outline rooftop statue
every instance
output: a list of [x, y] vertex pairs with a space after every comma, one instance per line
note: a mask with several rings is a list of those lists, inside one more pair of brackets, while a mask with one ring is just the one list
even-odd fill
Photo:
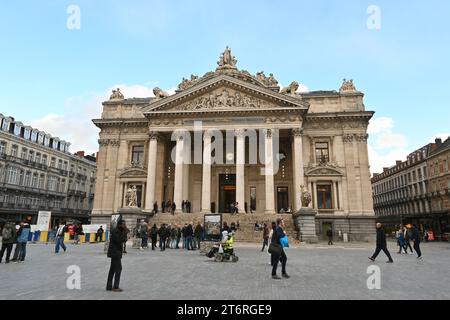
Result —
[[237, 69], [236, 67], [237, 61], [233, 55], [232, 57], [231, 50], [228, 46], [227, 46], [224, 52], [222, 53], [220, 58], [218, 62], [217, 63], [219, 67], [217, 68], [220, 69]]
[[117, 88], [117, 90], [112, 90], [112, 95], [110, 96], [110, 100], [115, 100], [124, 99], [124, 95], [120, 92], [120, 88]]
[[288, 86], [289, 87], [284, 88], [279, 92], [282, 94], [295, 95], [299, 87], [299, 83], [295, 81]]
[[169, 94], [166, 92], [162, 90], [158, 87], [155, 87], [153, 90], [154, 96], [155, 94], [155, 99], [158, 100], [164, 98], [169, 97]]
[[340, 89], [340, 92], [353, 92], [357, 91], [352, 79], [347, 81], [346, 79], [343, 79], [343, 83]]

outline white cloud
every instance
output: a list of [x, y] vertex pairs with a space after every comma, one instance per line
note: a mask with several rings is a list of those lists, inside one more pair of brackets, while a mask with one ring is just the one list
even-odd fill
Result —
[[395, 123], [393, 119], [388, 117], [381, 117], [379, 118], [373, 118], [370, 122], [368, 129], [368, 132], [370, 136], [368, 149], [369, 151], [369, 160], [372, 173], [381, 173], [384, 167], [391, 167], [395, 165], [397, 160], [404, 161], [410, 152], [407, 150], [408, 142], [405, 135], [393, 132], [394, 131]]
[[[112, 90], [119, 88], [126, 98], [141, 98], [154, 96], [153, 92], [153, 88], [140, 85], [133, 85], [117, 84], [101, 93], [90, 93], [83, 96], [72, 97], [66, 100], [64, 110], [61, 114], [49, 114], [41, 118], [27, 121], [31, 126], [67, 141], [71, 143], [70, 151], [73, 153], [80, 150], [84, 150], [88, 154], [96, 153], [98, 150], [98, 139], [99, 129], [92, 123], [92, 119], [96, 119], [101, 117], [102, 109], [102, 102], [108, 100]], [[176, 90], [171, 89], [171, 93]]]

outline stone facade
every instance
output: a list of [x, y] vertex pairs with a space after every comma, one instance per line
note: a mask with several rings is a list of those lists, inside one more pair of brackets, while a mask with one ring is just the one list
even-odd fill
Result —
[[[184, 78], [175, 94], [170, 96], [158, 88], [154, 98], [124, 99], [116, 91], [109, 101], [104, 101], [102, 117], [93, 121], [101, 130], [100, 135], [96, 193], [92, 220], [106, 222], [110, 215], [124, 207], [125, 190], [132, 185], [138, 185], [138, 207], [150, 215], [156, 201], [159, 212], [163, 201], [176, 202], [176, 214], [182, 213], [181, 202], [188, 199], [192, 205], [192, 211], [205, 213], [214, 212], [226, 213], [230, 211], [229, 202], [238, 202], [240, 212], [271, 215], [281, 212], [298, 212], [302, 207], [302, 185], [312, 192], [311, 209], [316, 211], [317, 232], [320, 238], [322, 230], [330, 227], [337, 231], [345, 228], [336, 226], [342, 222], [351, 225], [355, 220], [355, 228], [349, 231], [356, 239], [366, 240], [373, 236], [374, 215], [371, 192], [367, 145], [367, 125], [374, 113], [365, 110], [362, 93], [357, 91], [352, 81], [345, 81], [339, 91], [296, 92], [300, 84], [294, 81], [288, 88], [281, 89], [273, 75], [267, 76], [261, 71], [255, 77], [247, 71], [238, 69], [228, 47], [219, 60], [217, 69], [201, 77], [192, 75], [190, 80]], [[218, 146], [221, 136], [232, 144]]]
[[431, 143], [413, 152], [408, 156], [406, 161], [397, 161], [396, 165], [390, 168], [385, 168], [382, 174], [373, 174], [372, 183], [375, 213], [378, 219], [388, 225], [396, 225], [410, 223], [418, 225], [421, 229], [433, 231], [438, 238], [449, 227], [449, 206], [450, 170], [449, 150], [450, 138], [443, 144], [441, 139], [436, 139], [435, 143]]
[[20, 122], [11, 117], [6, 117], [0, 114], [0, 218], [15, 220], [27, 220], [32, 224], [36, 223], [38, 211], [52, 211], [52, 226], [63, 220], [77, 219], [87, 224], [93, 205], [96, 171], [96, 158], [92, 156], [86, 156], [81, 152], [74, 155], [69, 152], [70, 143], [63, 141], [44, 132], [24, 125]]

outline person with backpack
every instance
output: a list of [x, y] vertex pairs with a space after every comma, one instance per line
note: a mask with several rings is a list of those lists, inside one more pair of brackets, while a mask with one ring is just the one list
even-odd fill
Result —
[[11, 223], [6, 223], [2, 231], [2, 245], [0, 253], [0, 263], [2, 262], [5, 251], [6, 251], [6, 258], [5, 263], [10, 263], [10, 257], [13, 246], [16, 236], [16, 232], [15, 225]]
[[30, 233], [31, 232], [30, 225], [27, 223], [22, 222], [20, 226], [18, 233], [17, 231], [16, 247], [13, 258], [11, 261], [18, 262], [22, 262], [25, 260], [26, 252], [26, 247]]
[[387, 244], [385, 231], [383, 230], [382, 225], [381, 223], [377, 223], [376, 226], [376, 249], [374, 253], [369, 259], [373, 262], [374, 262], [379, 253], [382, 251], [385, 253], [388, 258], [387, 264], [388, 263], [393, 263], [393, 260], [387, 248]]
[[67, 231], [68, 230], [66, 225], [65, 224], [61, 224], [58, 229], [56, 233], [56, 237], [55, 244], [56, 242], [55, 248], [55, 252], [56, 254], [59, 253], [60, 247], [62, 247], [65, 253], [66, 251], [66, 247], [64, 243], [64, 240], [65, 234]]

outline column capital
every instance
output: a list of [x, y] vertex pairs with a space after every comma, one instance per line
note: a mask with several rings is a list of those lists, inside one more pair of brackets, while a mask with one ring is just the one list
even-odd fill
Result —
[[109, 145], [109, 140], [107, 139], [100, 139], [99, 138], [98, 143], [100, 147], [105, 147]]
[[266, 139], [268, 138], [272, 138], [272, 129], [263, 129], [263, 132]]
[[160, 136], [159, 132], [154, 131], [150, 131], [148, 134], [149, 138], [149, 140], [160, 140], [161, 136]]
[[234, 131], [234, 135], [237, 137], [241, 138], [245, 136], [246, 134], [246, 129], [245, 129], [239, 128], [241, 129], [235, 129]]
[[292, 136], [295, 137], [302, 137], [304, 132], [303, 128], [293, 128], [292, 131]]
[[354, 135], [352, 134], [344, 134], [343, 137], [343, 142], [346, 143], [352, 143], [354, 140]]
[[109, 145], [111, 145], [113, 147], [119, 147], [120, 145], [120, 140], [116, 139], [111, 139], [113, 140], [109, 140]]

